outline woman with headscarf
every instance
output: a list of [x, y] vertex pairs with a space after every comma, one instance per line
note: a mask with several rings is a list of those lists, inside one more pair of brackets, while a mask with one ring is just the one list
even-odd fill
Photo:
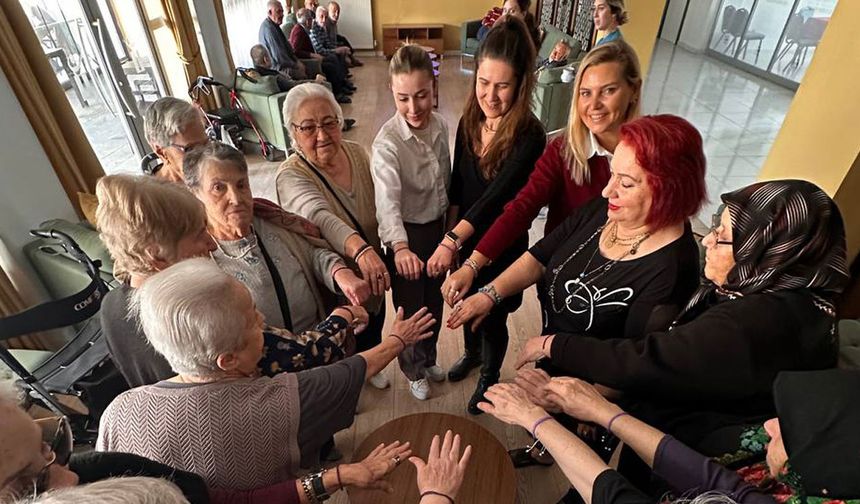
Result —
[[738, 433], [746, 426], [764, 421], [774, 415], [772, 388], [777, 373], [784, 370], [809, 370], [829, 368], [836, 365], [838, 348], [834, 301], [848, 280], [843, 221], [834, 201], [814, 184], [796, 179], [757, 183], [721, 196], [725, 205], [714, 217], [713, 226], [702, 242], [706, 249], [705, 280], [668, 331], [649, 332], [638, 338], [604, 339], [561, 333], [529, 339], [519, 357], [517, 365], [546, 358], [570, 375], [624, 392], [623, 407], [707, 455], [720, 455], [737, 448]]

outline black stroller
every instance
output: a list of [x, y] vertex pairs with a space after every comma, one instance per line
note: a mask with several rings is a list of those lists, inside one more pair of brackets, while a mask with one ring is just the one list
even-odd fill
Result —
[[[99, 311], [103, 297], [108, 291], [108, 287], [99, 275], [100, 261], [90, 259], [71, 237], [58, 230], [31, 230], [32, 235], [58, 241], [57, 245], [83, 267], [91, 281], [86, 287], [71, 296], [39, 305], [12, 316], [0, 319], [0, 342], [31, 333], [73, 326], [78, 328], [74, 338], [33, 370], [24, 367], [15, 356], [15, 352], [0, 345], [0, 359], [20, 378], [19, 382], [27, 393], [29, 400], [47, 408], [58, 415], [69, 417], [75, 440], [82, 442], [93, 442], [97, 434], [98, 419], [113, 398], [128, 387], [110, 359], [107, 345], [102, 335], [99, 318], [94, 316]], [[87, 413], [79, 412], [61, 402], [56, 395], [76, 396], [89, 409]]]

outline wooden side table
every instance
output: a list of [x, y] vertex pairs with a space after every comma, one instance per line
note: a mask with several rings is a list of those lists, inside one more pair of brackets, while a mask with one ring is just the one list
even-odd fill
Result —
[[[448, 429], [461, 436], [461, 452], [468, 445], [472, 445], [473, 453], [460, 491], [456, 500], [457, 504], [515, 504], [517, 492], [517, 477], [512, 463], [504, 446], [488, 431], [478, 424], [462, 417], [439, 413], [419, 413], [398, 418], [387, 423], [377, 429], [364, 440], [355, 452], [353, 461], [363, 460], [378, 444], [396, 441], [410, 442], [413, 454], [426, 461], [433, 435], [443, 436]], [[351, 504], [401, 504], [418, 502], [419, 497], [416, 480], [416, 471], [413, 465], [406, 460], [387, 477], [394, 489], [394, 493], [354, 488], [347, 488]]]

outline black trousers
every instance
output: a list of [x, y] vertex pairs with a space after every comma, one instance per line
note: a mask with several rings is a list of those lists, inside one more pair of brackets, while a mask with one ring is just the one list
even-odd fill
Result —
[[369, 313], [369, 318], [368, 325], [362, 333], [356, 335], [356, 352], [360, 352], [368, 350], [381, 343], [381, 337], [386, 315], [386, 310], [385, 301], [381, 305], [378, 313]]
[[[393, 250], [389, 250], [386, 256], [388, 268], [392, 275], [392, 299], [395, 307], [403, 307], [405, 317], [410, 317], [425, 305], [436, 321], [431, 330], [434, 335], [403, 350], [398, 357], [398, 363], [403, 373], [411, 382], [423, 378], [423, 370], [436, 364], [438, 335], [441, 327], [443, 307], [443, 300], [441, 292], [442, 277], [430, 278], [424, 270], [418, 280], [409, 280], [396, 273]], [[442, 218], [425, 224], [404, 223], [410, 250], [414, 253], [426, 264], [444, 236], [444, 222]]]
[[336, 56], [325, 56], [321, 63], [321, 66], [323, 73], [328, 81], [331, 83], [333, 92], [336, 96], [344, 92], [347, 81], [345, 68]]
[[344, 46], [348, 47], [350, 51], [350, 56], [354, 51], [354, 50], [349, 41], [342, 35], [338, 34], [337, 36], [337, 40], [336, 45], [339, 46]]
[[470, 321], [463, 325], [465, 349], [467, 354], [475, 355], [480, 354], [483, 361], [480, 375], [498, 380], [505, 356], [509, 338], [507, 326], [508, 311], [496, 305], [476, 329], [472, 331]]

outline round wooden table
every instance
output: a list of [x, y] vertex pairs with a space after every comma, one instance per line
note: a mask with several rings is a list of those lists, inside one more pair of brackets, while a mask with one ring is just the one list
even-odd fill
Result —
[[[472, 456], [460, 491], [456, 500], [457, 504], [514, 504], [517, 492], [517, 477], [511, 461], [505, 448], [494, 435], [478, 424], [462, 417], [439, 413], [419, 413], [398, 418], [387, 423], [375, 430], [363, 441], [354, 454], [353, 461], [360, 461], [381, 443], [389, 443], [397, 440], [411, 443], [412, 453], [426, 461], [433, 435], [443, 436], [448, 429], [461, 436], [461, 452], [468, 445], [472, 445]], [[349, 498], [352, 504], [396, 504], [417, 503], [419, 497], [416, 480], [416, 469], [410, 462], [406, 460], [387, 477], [394, 489], [393, 493], [348, 487]]]

